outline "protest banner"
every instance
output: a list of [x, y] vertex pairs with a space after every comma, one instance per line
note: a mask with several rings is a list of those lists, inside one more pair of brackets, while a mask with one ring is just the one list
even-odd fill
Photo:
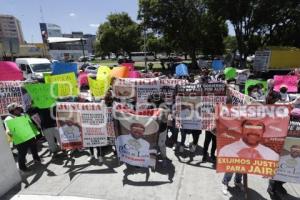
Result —
[[296, 183], [300, 183], [300, 122], [299, 118], [297, 119], [291, 119], [289, 123], [288, 136], [289, 137], [286, 137], [283, 150], [280, 155], [280, 159], [278, 167], [276, 174], [273, 178], [275, 180], [286, 182]]
[[135, 79], [136, 89], [137, 102], [136, 104], [137, 110], [146, 109], [148, 104], [148, 99], [150, 95], [155, 94], [159, 94], [160, 92], [160, 82], [158, 78], [151, 78], [149, 79]]
[[82, 135], [83, 141], [83, 147], [91, 147], [104, 146], [108, 144], [108, 140], [107, 127], [106, 125], [107, 121], [106, 107], [102, 104], [98, 103], [83, 103], [85, 104], [80, 104], [80, 109], [79, 107], [81, 118]]
[[286, 91], [291, 92], [297, 92], [298, 78], [296, 75], [287, 75], [283, 76], [279, 75], [275, 75], [274, 78], [274, 90], [278, 92], [279, 92], [281, 87], [283, 86], [287, 87], [288, 90]]
[[33, 123], [28, 115], [23, 115], [25, 116], [16, 117], [5, 122], [9, 131], [12, 136], [13, 143], [16, 145], [23, 143], [37, 136], [39, 133], [37, 130], [37, 129]]
[[236, 90], [235, 90], [231, 88], [228, 89], [229, 93], [229, 97], [231, 98], [231, 104], [234, 105], [243, 105], [245, 100], [245, 95]]
[[279, 153], [281, 152], [285, 138], [287, 134], [290, 108], [285, 105], [247, 105], [243, 106], [221, 105], [217, 109], [217, 158], [217, 172], [233, 172], [245, 174], [256, 174], [270, 177], [274, 176], [279, 159]]
[[208, 83], [200, 85], [194, 84], [179, 86], [177, 90], [176, 99], [176, 114], [177, 112], [176, 120], [182, 129], [201, 130], [211, 130], [215, 128], [215, 106], [220, 103], [225, 105], [226, 101], [226, 88], [225, 84], [221, 83]]
[[77, 96], [79, 92], [78, 88], [75, 73], [65, 73], [67, 74], [53, 75], [49, 75], [45, 76], [45, 83], [54, 84], [52, 83], [57, 83], [58, 85], [58, 97], [64, 97], [73, 96]]
[[126, 163], [130, 165], [142, 167], [155, 167], [156, 162], [158, 134], [159, 128], [159, 120], [158, 122], [160, 112], [157, 108], [153, 110], [145, 110], [139, 113], [137, 112], [126, 110], [115, 110], [114, 115], [115, 120], [117, 129], [116, 136], [116, 144], [118, 157], [121, 161]]
[[72, 73], [72, 72], [76, 74], [78, 73], [78, 68], [76, 63], [66, 62], [68, 63], [64, 62], [55, 62], [51, 64], [52, 70], [52, 75], [57, 75], [61, 74]]
[[58, 85], [56, 84], [46, 84], [38, 83], [36, 84], [29, 84], [25, 85], [25, 88], [26, 90], [29, 94], [31, 98], [32, 102], [32, 107], [36, 107], [41, 109], [48, 108], [52, 107], [56, 102], [56, 98], [58, 95]]
[[73, 149], [85, 147], [91, 147], [104, 146], [108, 144], [107, 136], [107, 129], [106, 125], [107, 121], [106, 107], [100, 103], [80, 103], [58, 102], [57, 105], [57, 123], [61, 139], [62, 147], [64, 149]]
[[169, 106], [170, 106], [174, 105], [175, 101], [175, 91], [176, 85], [183, 85], [187, 83], [187, 80], [181, 79], [160, 79], [160, 93], [162, 93], [164, 95], [165, 99], [165, 103]]
[[64, 150], [76, 149], [81, 148], [83, 147], [82, 136], [82, 131], [81, 122], [80, 111], [78, 108], [78, 103], [64, 103], [58, 102], [56, 108], [57, 125], [59, 132], [61, 144], [61, 148]]
[[0, 115], [7, 115], [8, 113], [7, 106], [12, 103], [16, 103], [20, 105], [23, 105], [22, 95], [22, 91], [21, 89], [22, 83], [18, 81], [1, 81], [0, 84]]
[[113, 91], [116, 97], [116, 98], [123, 99], [132, 99], [136, 97], [135, 79], [119, 78], [117, 78], [114, 82], [113, 87]]
[[248, 94], [249, 96], [248, 91], [249, 86], [254, 86], [258, 84], [262, 84], [263, 86], [263, 93], [266, 94], [268, 88], [267, 87], [267, 82], [265, 81], [258, 80], [254, 80], [250, 79], [252, 80], [247, 80], [245, 84], [245, 93], [247, 96]]
[[276, 174], [273, 178], [275, 180], [286, 182], [296, 183], [300, 183], [300, 138], [291, 137], [287, 137], [284, 144], [284, 148], [280, 156], [280, 159], [278, 167]]

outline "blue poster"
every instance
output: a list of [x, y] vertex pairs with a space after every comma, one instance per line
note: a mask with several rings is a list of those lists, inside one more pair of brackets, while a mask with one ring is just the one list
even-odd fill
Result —
[[224, 69], [224, 65], [222, 60], [213, 60], [212, 63], [212, 69], [215, 71], [220, 71]]
[[77, 75], [78, 74], [78, 70], [77, 65], [76, 63], [71, 63], [59, 62], [55, 62], [53, 63], [52, 64], [52, 74], [55, 75], [63, 74], [73, 72]]

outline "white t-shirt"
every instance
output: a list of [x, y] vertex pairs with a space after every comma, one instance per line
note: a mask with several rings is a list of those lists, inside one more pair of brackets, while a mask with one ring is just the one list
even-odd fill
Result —
[[14, 116], [13, 118], [10, 114], [9, 116], [7, 116], [4, 120], [5, 129], [8, 131], [9, 131], [7, 124], [7, 120], [8, 121], [14, 118]]
[[261, 159], [274, 161], [278, 161], [279, 159], [279, 155], [273, 150], [268, 147], [265, 146], [260, 144], [253, 148], [250, 147], [246, 144], [244, 142], [241, 138], [239, 141], [229, 144], [220, 149], [219, 155], [217, 156], [224, 157], [240, 157], [240, 153], [244, 150], [247, 151], [247, 149], [250, 153], [250, 149], [252, 149], [257, 151], [261, 157], [261, 158], [252, 157], [248, 157], [248, 159]]

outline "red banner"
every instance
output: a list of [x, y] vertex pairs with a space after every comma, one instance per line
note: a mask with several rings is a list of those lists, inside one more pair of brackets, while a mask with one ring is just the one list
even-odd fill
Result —
[[256, 174], [270, 177], [274, 175], [278, 164], [279, 158], [287, 133], [289, 121], [289, 107], [284, 105], [254, 105], [242, 106], [222, 105], [217, 108], [217, 157], [217, 172], [234, 172], [250, 174]]

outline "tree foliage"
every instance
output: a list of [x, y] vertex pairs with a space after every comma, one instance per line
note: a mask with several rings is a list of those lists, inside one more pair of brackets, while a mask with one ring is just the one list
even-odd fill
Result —
[[296, 36], [297, 31], [299, 31], [299, 27], [300, 17], [298, 7], [299, 9], [299, 0], [234, 0], [236, 1], [226, 0], [221, 1], [217, 0], [206, 0], [206, 3], [211, 11], [216, 15], [223, 18], [225, 20], [229, 20], [233, 25], [235, 32], [237, 41], [238, 49], [244, 61], [246, 60], [247, 55], [254, 53], [257, 48], [263, 46], [272, 44], [273, 45], [288, 45], [299, 46], [299, 40]]
[[196, 53], [203, 50], [212, 54], [220, 54], [224, 50], [223, 37], [227, 35], [227, 27], [224, 20], [222, 18], [214, 16], [206, 7], [202, 0], [139, 0], [139, 19], [143, 20], [143, 25], [149, 28], [151, 28], [158, 33], [163, 35], [167, 40], [165, 41], [172, 41], [174, 45], [173, 46], [187, 53], [191, 56], [194, 65], [196, 65]]
[[111, 14], [107, 17], [107, 21], [100, 25], [98, 29], [97, 36], [96, 48], [97, 54], [102, 55], [106, 55], [112, 52], [117, 55], [121, 53], [125, 52], [129, 54], [132, 51], [139, 51], [139, 42], [141, 38], [140, 30], [138, 24], [131, 19], [127, 13], [121, 12], [123, 13], [119, 13]]

